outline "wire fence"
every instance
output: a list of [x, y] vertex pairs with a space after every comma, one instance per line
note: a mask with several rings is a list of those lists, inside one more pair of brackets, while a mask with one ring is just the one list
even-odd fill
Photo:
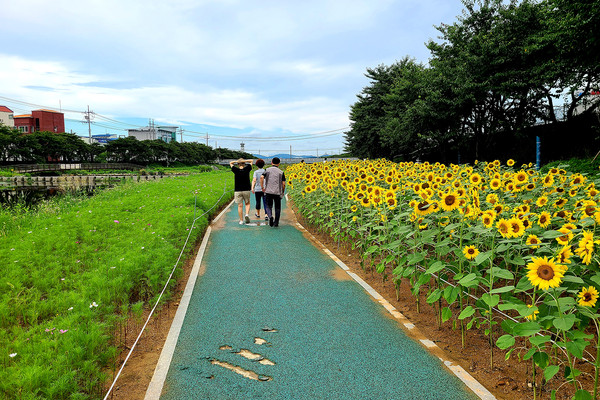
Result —
[[135, 341], [131, 347], [127, 355], [114, 379], [103, 400], [107, 400], [111, 393], [124, 368], [137, 345], [148, 324], [163, 296], [184, 253], [197, 220], [204, 216], [214, 209], [228, 192], [226, 184], [223, 193], [220, 198], [216, 201], [214, 205], [207, 210], [202, 214], [196, 217], [197, 203], [197, 193], [194, 194], [194, 218], [191, 227], [189, 228], [187, 237], [184, 243], [178, 258], [172, 269], [166, 282], [147, 318], [138, 335]]

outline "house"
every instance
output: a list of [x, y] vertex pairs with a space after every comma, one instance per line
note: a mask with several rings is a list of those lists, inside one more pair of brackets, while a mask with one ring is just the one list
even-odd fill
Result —
[[39, 131], [45, 131], [57, 133], [65, 133], [64, 113], [46, 109], [41, 109], [39, 110], [34, 110], [31, 114], [19, 115], [14, 115], [14, 126], [24, 133], [31, 133]]
[[14, 118], [13, 111], [7, 107], [5, 106], [0, 106], [0, 124], [2, 124], [10, 127], [14, 127]]
[[137, 129], [128, 129], [128, 136], [134, 137], [138, 140], [155, 140], [159, 139], [169, 143], [172, 141], [176, 141], [176, 134], [178, 127], [176, 126], [151, 126]]

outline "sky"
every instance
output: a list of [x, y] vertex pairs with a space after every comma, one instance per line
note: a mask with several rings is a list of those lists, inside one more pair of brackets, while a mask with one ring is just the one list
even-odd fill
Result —
[[[0, 16], [0, 105], [8, 106], [17, 114], [25, 114], [42, 107], [65, 112], [66, 130], [87, 137], [89, 133], [127, 135], [127, 129], [146, 126], [152, 121], [156, 125], [180, 126], [184, 140], [239, 150], [242, 142], [247, 152], [267, 155], [283, 153], [322, 155], [341, 153], [344, 147], [344, 131], [349, 130], [349, 109], [369, 81], [365, 76], [367, 68], [391, 64], [407, 56], [425, 64], [430, 55], [425, 45], [428, 40], [439, 40], [435, 25], [454, 23], [463, 9], [461, 0], [305, 0], [301, 1], [197, 0], [55, 0], [21, 0], [4, 2]], [[84, 122], [88, 105], [92, 112], [89, 125]]]

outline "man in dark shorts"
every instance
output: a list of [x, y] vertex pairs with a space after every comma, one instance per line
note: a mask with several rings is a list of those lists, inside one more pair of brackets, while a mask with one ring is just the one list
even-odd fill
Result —
[[[234, 174], [234, 201], [238, 204], [239, 224], [249, 223], [250, 221], [248, 214], [250, 210], [250, 192], [251, 194], [250, 173], [254, 160], [246, 160], [241, 158], [236, 161], [231, 161], [230, 164], [231, 169]], [[245, 214], [243, 213], [244, 209], [245, 204]], [[237, 163], [237, 167], [233, 165]]]

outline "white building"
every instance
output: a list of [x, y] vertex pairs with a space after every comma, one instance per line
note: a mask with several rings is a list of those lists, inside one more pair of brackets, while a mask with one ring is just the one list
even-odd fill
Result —
[[176, 126], [151, 126], [137, 129], [128, 129], [128, 136], [134, 137], [138, 140], [155, 140], [159, 139], [164, 141], [168, 143], [172, 141], [176, 141], [176, 134], [178, 127]]
[[5, 106], [0, 106], [0, 124], [2, 124], [10, 127], [14, 127], [14, 114], [12, 110]]

